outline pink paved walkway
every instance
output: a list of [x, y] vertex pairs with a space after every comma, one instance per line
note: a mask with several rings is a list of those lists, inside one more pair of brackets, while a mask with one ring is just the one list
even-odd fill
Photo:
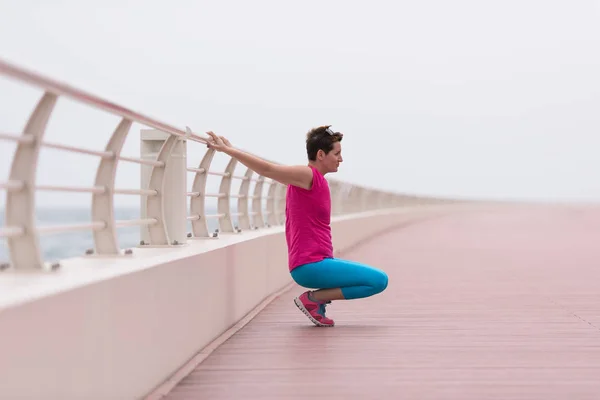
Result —
[[457, 214], [416, 224], [383, 236], [345, 256], [376, 265], [386, 270], [391, 278], [388, 290], [379, 296], [363, 300], [334, 303], [328, 310], [338, 326], [332, 328], [315, 328], [293, 305], [292, 298], [302, 290], [296, 287], [275, 301], [244, 328], [219, 348], [171, 392], [168, 399], [527, 399], [600, 399], [600, 210], [587, 209], [522, 208]]

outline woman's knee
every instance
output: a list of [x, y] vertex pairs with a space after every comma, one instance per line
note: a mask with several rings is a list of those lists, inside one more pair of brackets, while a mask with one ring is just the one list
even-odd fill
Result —
[[378, 273], [374, 278], [372, 284], [374, 290], [376, 294], [382, 292], [387, 288], [388, 284], [388, 276], [385, 272], [381, 271], [378, 271]]

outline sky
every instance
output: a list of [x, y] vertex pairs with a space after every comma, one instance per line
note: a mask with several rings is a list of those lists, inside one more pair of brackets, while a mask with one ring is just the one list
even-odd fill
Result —
[[[0, 0], [0, 58], [72, 85], [182, 129], [188, 126], [199, 135], [210, 129], [229, 138], [234, 145], [283, 164], [306, 164], [305, 133], [312, 127], [327, 124], [344, 133], [342, 166], [335, 179], [407, 194], [457, 198], [559, 201], [600, 201], [600, 1], [507, 0], [503, 1], [459, 0], [384, 1], [356, 2], [334, 0], [293, 3], [273, 0], [237, 1], [144, 1]], [[102, 150], [120, 118], [60, 98], [44, 139]], [[40, 184], [90, 186], [94, 181], [97, 158], [43, 150], [37, 178]], [[0, 131], [19, 133], [43, 91], [0, 77]], [[140, 183], [140, 168], [122, 162], [117, 177], [117, 187], [137, 188]], [[89, 195], [43, 194], [44, 205], [89, 204]], [[14, 145], [0, 140], [0, 180], [7, 180]], [[123, 153], [139, 157], [140, 125], [134, 124]], [[188, 146], [188, 165], [197, 165], [206, 148], [192, 142]], [[223, 169], [228, 158], [220, 154], [214, 165]], [[119, 198], [120, 204], [138, 204], [138, 198]]]

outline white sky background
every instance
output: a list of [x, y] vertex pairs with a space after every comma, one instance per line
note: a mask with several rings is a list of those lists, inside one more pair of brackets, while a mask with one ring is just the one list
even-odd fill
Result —
[[[294, 3], [282, 1], [150, 1], [0, 0], [0, 57], [182, 128], [188, 125], [198, 134], [211, 129], [228, 137], [235, 145], [283, 163], [305, 163], [304, 134], [313, 126], [328, 124], [345, 133], [342, 150], [345, 160], [336, 179], [408, 193], [458, 197], [598, 201], [600, 197], [600, 8], [598, 0], [538, 1], [427, 0], [354, 2], [333, 0]], [[60, 98], [46, 138], [101, 150], [119, 119]], [[38, 175], [39, 183], [91, 186], [98, 159], [44, 150]], [[0, 78], [0, 131], [20, 132], [41, 91]], [[117, 178], [118, 187], [139, 187], [139, 168], [124, 163]], [[44, 196], [45, 205], [89, 204], [89, 195], [60, 195]], [[13, 146], [0, 140], [0, 181], [7, 178]], [[136, 124], [124, 150], [126, 155], [139, 156], [139, 128]], [[190, 165], [197, 163], [205, 150], [198, 144], [189, 144]], [[136, 197], [123, 197], [118, 204], [139, 204]], [[216, 161], [224, 167], [226, 158]]]

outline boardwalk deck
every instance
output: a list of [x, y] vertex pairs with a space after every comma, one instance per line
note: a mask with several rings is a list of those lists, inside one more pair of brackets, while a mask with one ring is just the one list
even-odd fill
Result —
[[457, 214], [423, 222], [382, 236], [346, 256], [381, 267], [389, 273], [390, 285], [383, 294], [367, 299], [333, 303], [328, 312], [338, 325], [333, 328], [316, 328], [294, 306], [292, 298], [302, 291], [297, 286], [273, 302], [252, 321], [220, 347], [172, 390], [167, 399], [462, 399], [599, 399], [600, 392], [600, 211], [592, 209], [566, 209], [547, 207], [506, 209]]

